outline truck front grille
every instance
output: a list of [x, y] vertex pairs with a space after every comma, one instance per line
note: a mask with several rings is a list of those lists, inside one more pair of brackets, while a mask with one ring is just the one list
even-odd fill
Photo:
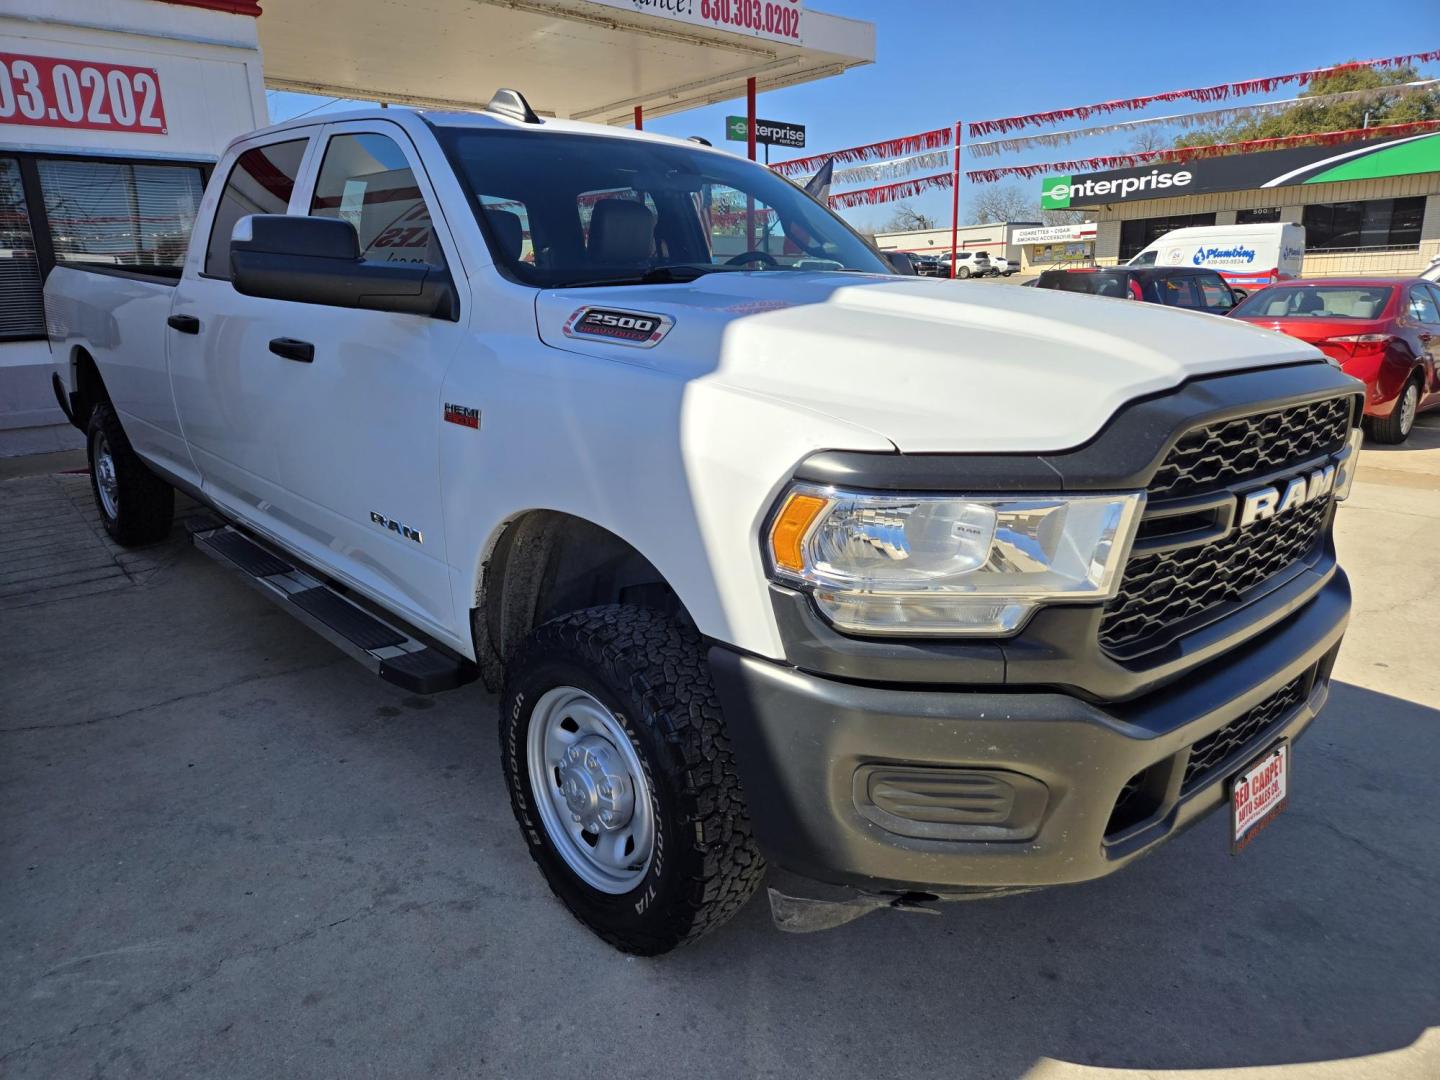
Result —
[[1128, 561], [1119, 594], [1107, 607], [1101, 621], [1100, 643], [1110, 653], [1130, 652], [1143, 643], [1161, 644], [1160, 638], [1171, 639], [1191, 621], [1223, 604], [1243, 601], [1252, 590], [1318, 553], [1331, 502], [1328, 496], [1282, 516], [1255, 523], [1215, 542], [1160, 554], [1137, 556]]
[[1201, 494], [1285, 469], [1288, 465], [1342, 449], [1350, 427], [1353, 398], [1337, 397], [1270, 412], [1255, 414], [1194, 429], [1179, 440], [1146, 489], [1151, 500]]
[[1310, 672], [1306, 671], [1278, 691], [1217, 731], [1199, 740], [1192, 746], [1182, 782], [1181, 794], [1185, 795], [1199, 787], [1218, 770], [1237, 761], [1246, 751], [1258, 749], [1263, 736], [1283, 723], [1304, 700]]
[[[1225, 606], [1243, 605], [1268, 583], [1318, 558], [1333, 501], [1327, 496], [1285, 514], [1235, 530], [1215, 541], [1165, 552], [1136, 554], [1128, 561], [1117, 596], [1106, 607], [1100, 626], [1100, 645], [1112, 655], [1131, 657], [1162, 646], [1223, 612]], [[1197, 427], [1178, 440], [1146, 489], [1152, 512], [1176, 500], [1231, 491], [1249, 481], [1273, 476], [1343, 449], [1352, 421], [1353, 397], [1340, 396]]]

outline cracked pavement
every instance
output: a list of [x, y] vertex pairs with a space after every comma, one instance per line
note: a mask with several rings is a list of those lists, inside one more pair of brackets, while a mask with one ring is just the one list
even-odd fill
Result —
[[492, 698], [476, 687], [425, 699], [383, 684], [174, 537], [146, 552], [116, 553], [96, 534], [85, 478], [43, 474], [1, 482], [0, 710], [0, 1076], [21, 1077], [815, 1077], [941, 1074], [968, 1077], [1206, 1077], [1429, 1078], [1440, 1074], [1439, 812], [1434, 794], [1440, 747], [1440, 426], [1433, 420], [1404, 451], [1367, 452], [1359, 486], [1339, 518], [1341, 554], [1355, 581], [1356, 608], [1329, 707], [1295, 752], [1291, 808], [1239, 858], [1228, 855], [1226, 823], [1216, 816], [1123, 873], [1092, 884], [946, 908], [938, 920], [884, 912], [822, 935], [781, 935], [760, 899], [717, 935], [664, 959], [637, 961], [609, 951], [553, 901], [521, 845], [500, 780]]

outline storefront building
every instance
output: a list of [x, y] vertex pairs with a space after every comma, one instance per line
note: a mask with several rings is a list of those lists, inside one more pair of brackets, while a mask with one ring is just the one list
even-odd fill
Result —
[[[1039, 222], [1009, 222], [963, 226], [958, 230], [957, 247], [959, 251], [983, 251], [993, 257], [1002, 256], [1016, 260], [1020, 259], [1020, 250], [1014, 235], [1019, 230], [1037, 226]], [[877, 246], [883, 251], [906, 251], [922, 254], [949, 257], [952, 240], [952, 229], [947, 226], [942, 228], [899, 232], [876, 233], [875, 238]]]
[[1075, 224], [1019, 229], [1012, 238], [1021, 249], [1022, 271], [1037, 273], [1048, 269], [1094, 264], [1097, 226], [1093, 221]]
[[1306, 227], [1305, 277], [1357, 274], [1413, 274], [1422, 271], [1440, 252], [1440, 131], [1406, 137], [1274, 151], [1072, 176], [1047, 176], [1042, 182], [1042, 205], [1047, 209], [1080, 209], [1096, 221], [1095, 261], [1103, 266], [1123, 263], [1170, 230], [1191, 226], [1289, 222]]

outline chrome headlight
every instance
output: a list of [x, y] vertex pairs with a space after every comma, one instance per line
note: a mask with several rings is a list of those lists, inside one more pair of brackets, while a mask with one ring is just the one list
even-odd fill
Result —
[[1114, 595], [1145, 499], [1143, 493], [1023, 497], [882, 495], [797, 484], [786, 493], [771, 524], [767, 546], [775, 579], [809, 589], [820, 611], [841, 629], [867, 634], [1004, 635], [1017, 631], [1039, 605], [1061, 601], [1102, 601]]

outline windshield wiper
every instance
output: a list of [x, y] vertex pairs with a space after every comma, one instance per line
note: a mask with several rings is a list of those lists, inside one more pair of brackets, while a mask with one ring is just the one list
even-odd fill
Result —
[[574, 288], [655, 284], [686, 283], [710, 273], [723, 272], [734, 272], [738, 267], [704, 264], [678, 264], [653, 267], [638, 274], [563, 282], [550, 288]]

